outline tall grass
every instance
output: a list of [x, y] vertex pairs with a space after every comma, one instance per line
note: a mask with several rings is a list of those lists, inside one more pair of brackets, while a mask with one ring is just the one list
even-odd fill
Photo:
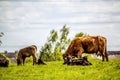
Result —
[[47, 65], [34, 65], [33, 67], [32, 62], [27, 62], [25, 65], [21, 66], [17, 66], [17, 64], [13, 63], [12, 62], [8, 68], [0, 67], [0, 80], [120, 80], [120, 59], [113, 59], [108, 62], [103, 62], [100, 60], [98, 60], [90, 58], [89, 57], [90, 61], [93, 65], [89, 66], [72, 66], [62, 65], [63, 61], [46, 62]]

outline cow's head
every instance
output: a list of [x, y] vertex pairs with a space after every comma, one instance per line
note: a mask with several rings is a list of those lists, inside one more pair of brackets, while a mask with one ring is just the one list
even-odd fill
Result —
[[64, 63], [62, 64], [66, 64], [67, 62], [67, 58], [68, 54], [65, 53], [61, 56], [63, 56]]

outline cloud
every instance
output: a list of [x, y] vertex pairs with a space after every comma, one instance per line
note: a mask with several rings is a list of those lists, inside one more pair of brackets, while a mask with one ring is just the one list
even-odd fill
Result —
[[[72, 20], [77, 23], [80, 22], [91, 22], [91, 19], [94, 22], [102, 22], [100, 21], [106, 22], [104, 21], [112, 22], [112, 20], [116, 20], [116, 18], [119, 20], [119, 15], [116, 17], [114, 16], [116, 15], [111, 15], [112, 13], [116, 13], [120, 12], [118, 9], [120, 4], [120, 2], [117, 3], [117, 4], [114, 2], [9, 2], [9, 4], [5, 5], [9, 7], [1, 7], [4, 8], [0, 11], [3, 12], [3, 13], [0, 18], [3, 20], [0, 20], [4, 22], [8, 22], [12, 21], [18, 23], [50, 23], [63, 22], [61, 21], [68, 23], [73, 22]], [[7, 3], [2, 3], [5, 4]]]

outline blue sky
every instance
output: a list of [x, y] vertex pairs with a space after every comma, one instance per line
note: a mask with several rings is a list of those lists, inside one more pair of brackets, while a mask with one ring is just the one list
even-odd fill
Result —
[[0, 3], [0, 32], [4, 32], [5, 35], [2, 39], [3, 44], [0, 47], [0, 51], [5, 51], [3, 50], [12, 51], [19, 50], [19, 48], [34, 44], [38, 46], [39, 50], [46, 41], [48, 35], [49, 37], [49, 34], [50, 30], [54, 29], [58, 31], [60, 29], [66, 24], [70, 28], [70, 32], [69, 36], [72, 40], [75, 35], [75, 34], [79, 32], [83, 32], [94, 36], [101, 35], [107, 37], [108, 43], [108, 50], [120, 50], [120, 30], [120, 1], [118, 0], [35, 0], [37, 1], [31, 0], [20, 0], [22, 1], [14, 0], [1, 0]]

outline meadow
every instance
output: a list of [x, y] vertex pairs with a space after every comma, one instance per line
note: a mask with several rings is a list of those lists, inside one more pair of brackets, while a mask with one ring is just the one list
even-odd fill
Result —
[[46, 62], [47, 65], [34, 65], [33, 67], [32, 62], [27, 62], [25, 65], [21, 66], [17, 66], [16, 63], [12, 63], [8, 66], [10, 67], [0, 67], [0, 80], [120, 80], [120, 58], [118, 59], [112, 59], [108, 61], [110, 62], [102, 62], [101, 60], [93, 59], [94, 58], [89, 58], [89, 61], [93, 64], [89, 66], [74, 66], [62, 65], [63, 61], [58, 61]]

